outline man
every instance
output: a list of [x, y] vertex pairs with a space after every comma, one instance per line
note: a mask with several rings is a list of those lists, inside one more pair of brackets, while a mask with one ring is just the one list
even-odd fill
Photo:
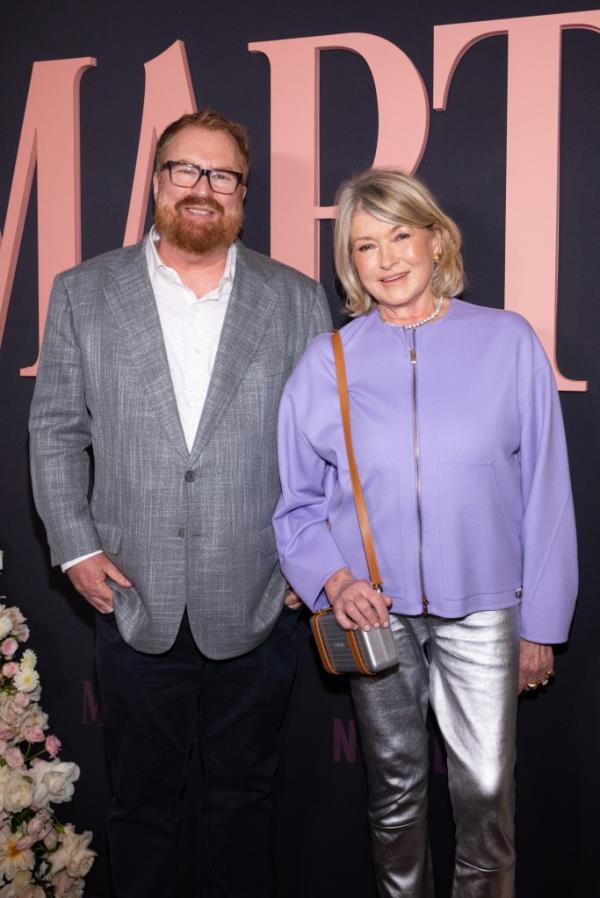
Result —
[[[241, 126], [210, 110], [183, 117], [168, 127], [158, 142], [154, 175], [155, 227], [141, 244], [103, 255], [59, 276], [54, 285], [31, 416], [32, 475], [37, 506], [47, 528], [53, 564], [61, 564], [78, 592], [97, 609], [96, 654], [98, 678], [108, 717], [107, 736], [114, 796], [108, 828], [114, 886], [118, 898], [174, 898], [174, 852], [180, 803], [192, 742], [198, 740], [205, 774], [206, 794], [202, 849], [206, 870], [203, 896], [269, 896], [269, 838], [272, 786], [277, 760], [277, 734], [293, 677], [295, 617], [284, 605], [285, 582], [278, 567], [271, 518], [279, 492], [276, 456], [276, 415], [282, 386], [309, 340], [331, 324], [322, 288], [297, 272], [245, 248], [236, 238], [242, 225], [249, 161], [247, 133]], [[89, 503], [89, 446], [94, 458], [93, 489]]]

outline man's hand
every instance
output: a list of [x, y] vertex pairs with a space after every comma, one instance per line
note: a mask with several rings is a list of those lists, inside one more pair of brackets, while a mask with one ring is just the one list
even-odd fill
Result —
[[542, 685], [546, 685], [549, 679], [553, 675], [554, 661], [553, 646], [534, 643], [521, 638], [520, 643], [519, 688], [519, 694], [523, 691], [531, 691]]
[[294, 591], [289, 587], [284, 597], [284, 605], [290, 610], [294, 611], [298, 610], [302, 606], [302, 602]]
[[133, 585], [105, 554], [101, 553], [88, 558], [72, 566], [66, 573], [76, 590], [97, 610], [102, 613], [109, 613], [113, 611], [113, 596], [112, 589], [105, 582], [108, 576], [121, 586], [127, 588]]

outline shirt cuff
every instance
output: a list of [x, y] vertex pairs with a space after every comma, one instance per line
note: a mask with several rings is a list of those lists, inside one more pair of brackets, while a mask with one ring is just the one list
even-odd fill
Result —
[[61, 570], [64, 574], [72, 567], [88, 558], [92, 557], [99, 554], [102, 554], [102, 550], [95, 550], [94, 552], [88, 553], [66, 562], [60, 565]]

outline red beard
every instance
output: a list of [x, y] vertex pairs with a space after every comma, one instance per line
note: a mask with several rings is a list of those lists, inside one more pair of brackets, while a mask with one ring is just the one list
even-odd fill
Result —
[[[213, 197], [205, 197], [200, 200], [190, 194], [177, 202], [173, 209], [163, 207], [157, 204], [154, 211], [154, 223], [159, 234], [170, 243], [183, 251], [199, 255], [205, 254], [220, 247], [229, 247], [237, 238], [243, 223], [243, 209], [226, 213], [222, 205]], [[181, 217], [179, 210], [188, 206], [211, 209], [220, 214], [217, 218], [207, 222], [200, 220], [196, 221]]]

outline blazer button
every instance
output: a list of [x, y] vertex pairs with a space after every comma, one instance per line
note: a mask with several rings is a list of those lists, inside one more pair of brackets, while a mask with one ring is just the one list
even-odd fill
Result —
[[196, 478], [196, 474], [193, 470], [188, 470], [185, 474], [185, 480], [190, 483], [194, 481]]
[[180, 538], [184, 538], [185, 536], [185, 528], [179, 528], [177, 532], [177, 536]]

